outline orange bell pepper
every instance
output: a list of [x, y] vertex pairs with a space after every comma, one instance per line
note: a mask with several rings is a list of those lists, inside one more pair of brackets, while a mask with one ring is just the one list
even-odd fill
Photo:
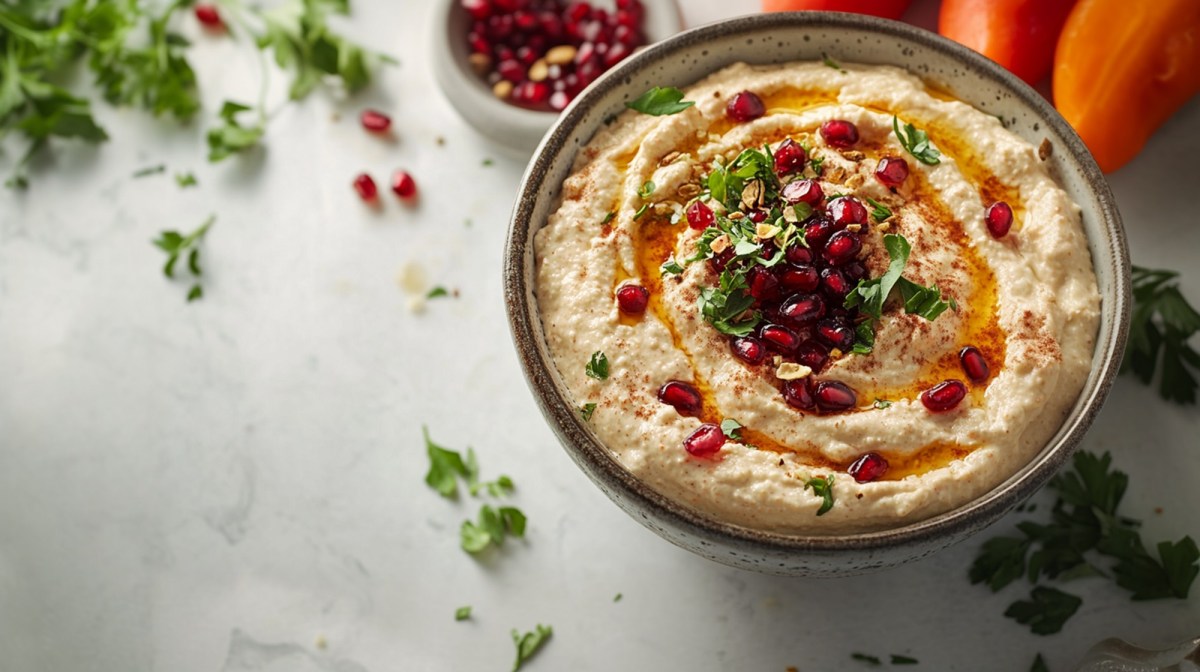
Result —
[[1105, 173], [1119, 169], [1138, 153], [1149, 138], [1174, 112], [1200, 91], [1200, 0], [1080, 0], [1069, 16], [1057, 46], [1053, 76], [1053, 94], [1056, 107], [1080, 135]]
[[763, 0], [763, 10], [767, 12], [808, 10], [817, 11], [834, 11], [873, 15], [884, 18], [899, 19], [910, 4], [912, 0]]
[[939, 14], [938, 33], [974, 50], [993, 60], [1031, 85], [1035, 84], [1050, 73], [1058, 37], [1076, 0], [943, 0]]

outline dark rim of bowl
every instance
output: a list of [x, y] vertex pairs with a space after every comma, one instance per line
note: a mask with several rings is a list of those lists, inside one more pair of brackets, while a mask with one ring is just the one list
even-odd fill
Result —
[[[869, 550], [927, 543], [994, 522], [1016, 504], [1043, 486], [1066, 462], [1099, 411], [1116, 376], [1127, 335], [1130, 298], [1129, 262], [1126, 239], [1109, 185], [1088, 150], [1072, 128], [1042, 96], [1018, 78], [976, 52], [929, 31], [886, 19], [833, 12], [797, 12], [751, 15], [693, 28], [638, 52], [604, 74], [568, 108], [543, 139], [523, 177], [506, 242], [504, 270], [505, 298], [510, 326], [525, 374], [538, 402], [573, 459], [587, 462], [589, 475], [657, 514], [657, 518], [701, 538], [734, 540], [746, 547], [778, 552], [834, 553], [849, 550]], [[1063, 141], [1097, 199], [1111, 251], [1108, 259], [1093, 259], [1093, 265], [1112, 265], [1117, 285], [1112, 313], [1117, 320], [1106, 342], [1097, 342], [1096, 349], [1106, 349], [1095, 384], [1083, 388], [1077, 409], [1059, 428], [1058, 439], [1047, 444], [1024, 468], [984, 494], [948, 512], [900, 527], [873, 532], [823, 536], [792, 535], [753, 529], [718, 521], [657, 493], [624, 468], [585, 425], [575, 408], [557, 392], [555, 363], [541, 356], [534, 320], [540, 320], [527, 280], [526, 262], [535, 200], [555, 156], [563, 152], [572, 130], [590, 113], [590, 104], [622, 84], [625, 77], [668, 58], [678, 50], [719, 38], [774, 28], [862, 28], [913, 42], [951, 57], [983, 77], [995, 80], [1037, 113]]]

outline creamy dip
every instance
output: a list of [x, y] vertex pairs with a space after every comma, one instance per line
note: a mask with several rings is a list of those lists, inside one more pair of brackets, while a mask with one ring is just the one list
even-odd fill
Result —
[[[653, 116], [632, 110], [622, 113], [579, 152], [557, 208], [536, 236], [536, 299], [555, 364], [587, 421], [618, 461], [652, 488], [714, 519], [755, 529], [804, 534], [838, 534], [895, 527], [944, 512], [976, 498], [1016, 472], [1044, 446], [1074, 404], [1090, 367], [1098, 323], [1099, 297], [1078, 207], [1055, 181], [1035, 148], [1004, 128], [999, 119], [940, 93], [904, 70], [890, 67], [799, 63], [777, 66], [731, 65], [683, 91], [695, 105], [673, 115]], [[902, 239], [910, 249], [899, 286], [889, 294], [878, 319], [846, 304], [827, 268], [855, 293], [886, 273], [894, 257], [884, 243]], [[724, 272], [741, 269], [749, 307], [715, 326], [711, 307]], [[781, 173], [755, 173], [737, 158], [749, 148], [768, 158], [792, 156], [803, 150], [801, 164]], [[723, 200], [709, 174], [739, 170], [751, 178]], [[986, 218], [997, 202], [1012, 210], [1011, 227], [999, 237]], [[795, 297], [812, 295], [823, 305], [819, 319], [790, 319], [804, 308]], [[915, 288], [941, 309], [910, 312], [904, 302]], [[905, 162], [908, 173], [893, 186], [880, 162]], [[793, 197], [813, 185], [825, 196], [808, 208]], [[803, 345], [794, 348], [764, 328], [783, 325]], [[850, 144], [827, 126], [847, 122], [858, 134]], [[810, 180], [787, 201], [777, 194], [799, 180]], [[847, 231], [836, 252], [823, 246], [836, 231]], [[849, 197], [869, 214], [843, 204], [833, 205], [836, 196]], [[931, 152], [906, 131], [927, 132]], [[751, 234], [745, 239], [723, 234], [722, 226]], [[740, 91], [754, 97], [729, 104]]]

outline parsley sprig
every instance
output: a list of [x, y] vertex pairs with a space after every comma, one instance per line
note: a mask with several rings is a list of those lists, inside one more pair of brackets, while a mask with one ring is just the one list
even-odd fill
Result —
[[[847, 296], [844, 303], [846, 308], [859, 307], [862, 312], [875, 320], [881, 320], [884, 306], [894, 289], [900, 292], [904, 312], [911, 314], [916, 314], [930, 321], [934, 320], [949, 308], [958, 309], [954, 299], [944, 299], [938, 286], [926, 287], [903, 277], [903, 271], [911, 253], [911, 247], [906, 238], [898, 234], [886, 234], [883, 239], [884, 245], [889, 254], [890, 262], [887, 271], [878, 278], [862, 280]], [[858, 325], [856, 332], [857, 337], [853, 352], [860, 354], [871, 353], [874, 343], [874, 326], [869, 320]]]
[[212, 215], [194, 231], [185, 235], [173, 230], [161, 231], [160, 238], [151, 242], [169, 255], [168, 259], [163, 268], [163, 272], [166, 277], [173, 279], [178, 261], [186, 256], [186, 264], [188, 269], [195, 281], [187, 295], [187, 301], [192, 302], [203, 297], [203, 289], [200, 283], [202, 272], [199, 262], [200, 251], [199, 245], [215, 221], [216, 215]]
[[816, 476], [807, 480], [804, 485], [805, 490], [812, 489], [815, 495], [822, 497], [822, 504], [818, 509], [816, 515], [821, 516], [831, 510], [834, 505], [835, 501], [833, 489], [834, 481], [834, 476], [831, 474], [827, 476]]
[[1184, 298], [1177, 284], [1178, 272], [1150, 269], [1134, 266], [1132, 271], [1134, 308], [1130, 324], [1130, 333], [1121, 372], [1131, 371], [1143, 384], [1150, 385], [1161, 365], [1159, 392], [1164, 399], [1182, 404], [1195, 404], [1198, 384], [1196, 376], [1200, 374], [1200, 354], [1187, 343], [1200, 329], [1200, 315]]
[[513, 668], [513, 672], [517, 672], [549, 639], [553, 633], [552, 627], [546, 625], [538, 624], [534, 630], [523, 634], [515, 629], [511, 632], [516, 650], [516, 657]]
[[683, 101], [684, 93], [679, 89], [672, 87], [653, 87], [631, 102], [626, 103], [626, 107], [648, 115], [657, 116], [673, 115], [695, 105], [695, 101]]
[[940, 163], [940, 151], [932, 145], [926, 132], [917, 128], [912, 124], [907, 122], [901, 127], [898, 118], [893, 116], [893, 127], [896, 137], [904, 148], [920, 162], [929, 165], [935, 165]]
[[[969, 573], [971, 583], [984, 583], [995, 592], [1024, 576], [1035, 585], [1042, 578], [1064, 580], [1086, 576], [1109, 576], [1135, 600], [1172, 598], [1185, 599], [1200, 569], [1200, 550], [1189, 535], [1175, 542], [1165, 541], [1156, 545], [1157, 559], [1146, 549], [1137, 530], [1139, 523], [1120, 515], [1118, 509], [1128, 483], [1128, 475], [1111, 467], [1111, 456], [1081, 452], [1074, 455], [1073, 469], [1053, 478], [1048, 487], [1058, 495], [1048, 524], [1025, 521], [1017, 525], [1021, 537], [996, 537], [985, 542]], [[1005, 615], [1028, 625], [1035, 634], [1056, 633], [1078, 608], [1079, 598], [1052, 587], [1036, 585], [1029, 599], [1012, 604]], [[1108, 559], [1112, 564], [1099, 565], [1096, 556]]]

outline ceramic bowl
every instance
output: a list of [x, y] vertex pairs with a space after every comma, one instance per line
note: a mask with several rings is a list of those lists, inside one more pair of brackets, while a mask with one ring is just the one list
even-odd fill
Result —
[[[471, 19], [461, 5], [461, 0], [437, 0], [433, 9], [430, 48], [430, 59], [436, 79], [443, 92], [460, 115], [479, 132], [512, 154], [524, 157], [531, 153], [546, 132], [560, 116], [558, 112], [530, 110], [506, 103], [493, 95], [491, 88], [471, 68], [467, 59], [469, 55], [466, 38]], [[643, 28], [648, 44], [678, 33], [682, 27], [680, 15], [674, 0], [642, 0], [645, 11]], [[603, 1], [594, 4], [604, 7]]]
[[[816, 12], [749, 16], [696, 28], [648, 48], [600, 78], [568, 108], [543, 140], [525, 174], [511, 222], [504, 269], [507, 308], [514, 339], [526, 376], [543, 413], [569, 454], [598, 487], [630, 515], [671, 542], [720, 563], [769, 573], [822, 576], [861, 573], [924, 557], [980, 531], [1043, 486], [1071, 455], [1100, 409], [1118, 370], [1126, 337], [1130, 299], [1129, 261], [1125, 237], [1110, 189], [1092, 157], [1073, 130], [1038, 93], [984, 57], [935, 34], [893, 21], [844, 14]], [[1079, 398], [1058, 432], [1024, 468], [984, 495], [956, 509], [919, 522], [884, 531], [836, 536], [799, 536], [756, 531], [715, 520], [656, 493], [621, 466], [581, 419], [548, 351], [533, 292], [535, 272], [533, 237], [557, 205], [560, 189], [575, 156], [605, 120], [653, 85], [684, 87], [737, 60], [758, 64], [821, 59], [823, 52], [845, 62], [902, 66], [981, 110], [1001, 116], [1009, 129], [1037, 147], [1047, 138], [1054, 148], [1049, 161], [1061, 185], [1082, 208], [1082, 219], [1102, 297], [1101, 321], [1091, 370]]]

